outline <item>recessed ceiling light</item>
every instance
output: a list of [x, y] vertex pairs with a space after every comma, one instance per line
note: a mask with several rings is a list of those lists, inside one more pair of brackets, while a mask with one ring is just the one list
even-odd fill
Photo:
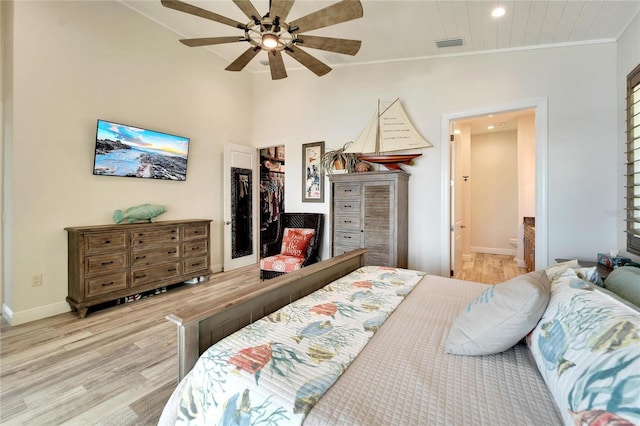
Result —
[[496, 7], [492, 12], [492, 16], [495, 17], [500, 17], [504, 15], [505, 15], [506, 12], [504, 8], [500, 7]]
[[490, 130], [494, 129], [494, 126], [493, 125], [490, 125], [486, 128]]

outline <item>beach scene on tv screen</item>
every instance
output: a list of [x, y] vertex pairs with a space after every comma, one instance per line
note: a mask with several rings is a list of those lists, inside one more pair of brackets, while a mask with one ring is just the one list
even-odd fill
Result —
[[103, 175], [178, 180], [186, 180], [187, 161], [189, 138], [167, 134], [106, 121], [98, 120], [94, 169], [94, 174]]

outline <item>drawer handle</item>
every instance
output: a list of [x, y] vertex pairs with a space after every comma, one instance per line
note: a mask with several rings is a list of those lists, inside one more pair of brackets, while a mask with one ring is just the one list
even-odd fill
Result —
[[141, 255], [143, 256], [136, 256], [136, 260], [138, 260], [145, 259], [146, 257], [146, 255]]
[[104, 287], [109, 286], [114, 284], [114, 281], [110, 281], [112, 282], [102, 283], [101, 286]]
[[191, 266], [193, 267], [198, 266], [202, 263], [198, 262], [195, 262], [197, 263], [192, 263]]
[[172, 235], [171, 240], [175, 240], [178, 238], [174, 236], [173, 237]]
[[101, 265], [104, 266], [109, 265], [114, 263], [114, 261], [109, 261], [107, 262], [101, 262]]
[[344, 239], [350, 239], [353, 237], [349, 236], [343, 236]]
[[137, 236], [140, 237], [144, 236], [144, 233], [138, 233]]
[[192, 251], [198, 250], [201, 248], [198, 246], [194, 246], [196, 247], [192, 247]]
[[166, 271], [171, 272], [175, 272], [176, 270], [175, 266], [174, 268], [170, 268]]
[[176, 250], [171, 250], [173, 251], [168, 251], [167, 254], [174, 254], [178, 251]]
[[174, 229], [173, 229], [169, 232], [171, 233], [175, 233], [178, 231]]
[[344, 223], [352, 223], [352, 221], [350, 220], [344, 220]]
[[353, 206], [351, 205], [344, 205], [344, 208], [350, 208]]
[[109, 244], [110, 242], [110, 240], [105, 240], [104, 244]]
[[143, 244], [145, 242], [141, 240], [138, 241], [139, 244]]
[[345, 189], [344, 192], [352, 192], [352, 190], [350, 189]]
[[146, 274], [142, 274], [144, 275], [136, 275], [135, 277], [136, 279], [140, 279], [146, 277]]

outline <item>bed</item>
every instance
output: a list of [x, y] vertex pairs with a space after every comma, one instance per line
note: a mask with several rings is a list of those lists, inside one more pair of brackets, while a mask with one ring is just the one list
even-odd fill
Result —
[[[541, 340], [549, 330], [543, 328], [529, 335], [527, 344], [519, 338], [505, 350], [479, 356], [449, 354], [450, 337], [463, 312], [503, 288], [433, 276], [410, 270], [364, 266], [364, 251], [356, 251], [316, 264], [316, 268], [282, 282], [293, 303], [284, 306], [270, 302], [261, 319], [252, 318], [251, 324], [227, 336], [212, 346], [197, 351], [203, 353], [192, 366], [183, 360], [180, 371], [184, 374], [162, 413], [160, 424], [235, 424], [376, 425], [399, 424], [446, 425], [517, 425], [594, 424], [591, 418], [602, 420], [602, 411], [579, 405], [585, 403], [571, 392], [574, 402], [567, 408], [567, 391], [555, 389], [559, 367], [546, 368]], [[640, 418], [640, 414], [634, 411], [640, 404], [640, 396], [622, 390], [623, 401], [615, 410], [626, 419]], [[640, 366], [637, 334], [625, 348], [629, 372]], [[180, 322], [180, 312], [169, 317], [180, 327], [200, 328], [199, 335], [208, 335], [205, 318]], [[533, 308], [556, 315], [565, 308], [547, 292], [547, 298]], [[576, 363], [563, 375], [578, 381], [593, 363]], [[640, 323], [638, 312], [615, 306], [636, 328]], [[539, 271], [533, 280], [550, 285], [544, 271]], [[494, 334], [509, 334], [510, 330], [497, 325]], [[569, 268], [561, 272], [563, 278], [573, 273]], [[624, 390], [637, 383], [623, 382]], [[590, 388], [580, 381], [582, 390]], [[218, 318], [225, 309], [212, 315]]]

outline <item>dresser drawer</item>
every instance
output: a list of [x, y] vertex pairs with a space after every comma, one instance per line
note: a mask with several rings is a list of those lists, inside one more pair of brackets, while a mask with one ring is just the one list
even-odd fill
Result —
[[127, 276], [128, 272], [126, 270], [116, 273], [108, 274], [86, 279], [85, 283], [86, 297], [94, 297], [110, 293], [116, 290], [127, 289]]
[[153, 265], [161, 263], [175, 261], [180, 257], [179, 248], [179, 244], [169, 245], [162, 247], [157, 247], [152, 249], [142, 250], [133, 250], [132, 257], [131, 263], [132, 267], [136, 268]]
[[131, 283], [132, 287], [138, 286], [154, 282], [178, 277], [180, 274], [180, 262], [173, 262], [160, 265], [154, 265], [153, 267], [141, 269], [137, 269], [132, 271]]
[[183, 261], [183, 273], [188, 274], [199, 271], [204, 270], [208, 270], [208, 259], [205, 255], [205, 257], [193, 258]]
[[140, 230], [132, 233], [132, 245], [135, 250], [142, 249], [146, 247], [173, 242], [178, 242], [179, 238], [179, 229], [176, 225], [172, 227], [167, 227], [151, 230]]
[[119, 232], [99, 233], [90, 233], [85, 235], [85, 249], [87, 254], [100, 253], [109, 250], [126, 250], [128, 246], [127, 242], [128, 242], [126, 231], [117, 231]]
[[334, 231], [337, 232], [343, 230], [349, 231], [353, 232], [353, 231], [361, 229], [361, 221], [360, 216], [354, 216], [334, 215]]
[[208, 237], [208, 231], [209, 227], [205, 224], [200, 225], [191, 225], [183, 227], [183, 240], [188, 241], [186, 240], [191, 240], [195, 239]]
[[183, 257], [189, 257], [200, 256], [205, 255], [208, 251], [208, 240], [197, 240], [199, 241], [194, 241], [182, 244], [183, 250]]
[[333, 196], [335, 200], [342, 200], [346, 199], [347, 200], [355, 198], [360, 198], [361, 190], [361, 184], [346, 184], [338, 183], [334, 185], [334, 189]]
[[102, 255], [87, 256], [85, 264], [85, 273], [88, 275], [92, 275], [101, 274], [120, 269], [126, 269], [128, 266], [128, 252], [124, 251], [119, 252], [115, 252]]

